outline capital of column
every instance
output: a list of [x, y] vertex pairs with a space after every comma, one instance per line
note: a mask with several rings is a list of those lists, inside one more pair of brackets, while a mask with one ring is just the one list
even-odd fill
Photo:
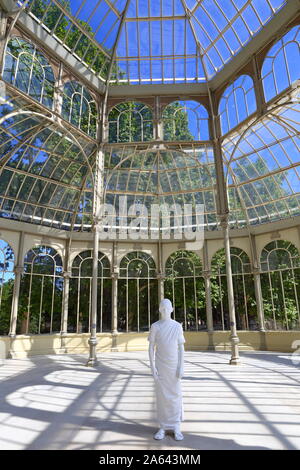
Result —
[[23, 274], [24, 272], [24, 266], [18, 266], [18, 265], [14, 267], [14, 273], [17, 274]]
[[252, 269], [254, 275], [259, 275], [261, 271], [259, 266], [253, 266]]
[[114, 268], [113, 272], [112, 270], [111, 272], [111, 276], [112, 280], [117, 280], [119, 277], [119, 270], [118, 268]]
[[165, 280], [165, 274], [164, 272], [160, 272], [156, 274], [158, 275], [156, 276], [158, 280]]
[[205, 280], [210, 279], [212, 273], [211, 270], [205, 270], [207, 271], [203, 271], [203, 276]]
[[157, 118], [153, 118], [153, 122], [154, 126], [156, 124], [162, 124], [162, 118], [160, 117], [155, 117]]
[[229, 216], [229, 214], [227, 213], [225, 214], [220, 214], [218, 215], [219, 221], [221, 226], [224, 230], [228, 228]]
[[66, 279], [70, 279], [72, 275], [73, 274], [69, 271], [64, 271], [63, 273], [63, 277]]
[[99, 217], [94, 217], [93, 222], [94, 220], [93, 231], [96, 232], [100, 232], [100, 227], [101, 229], [100, 224], [102, 219]]

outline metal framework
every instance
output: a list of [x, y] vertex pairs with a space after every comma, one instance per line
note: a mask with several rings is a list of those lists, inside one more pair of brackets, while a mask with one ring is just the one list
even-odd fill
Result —
[[219, 115], [222, 133], [225, 134], [256, 111], [256, 101], [254, 89], [254, 83], [251, 77], [247, 75], [241, 75], [231, 84], [227, 87], [223, 94], [219, 104]]
[[292, 243], [282, 240], [276, 240], [264, 247], [261, 256], [261, 271], [262, 285], [265, 287], [268, 294], [264, 300], [265, 308], [264, 307], [266, 325], [268, 329], [300, 329], [300, 312], [299, 308], [300, 298], [298, 285], [300, 280], [300, 255], [298, 250]]
[[[209, 118], [207, 110], [203, 105], [196, 101], [188, 100], [181, 100], [168, 104], [164, 109], [162, 115], [164, 140], [169, 141], [194, 140], [199, 141], [207, 141], [210, 139], [209, 126]], [[183, 133], [180, 124], [183, 113], [186, 117], [188, 130], [188, 133]]]
[[[14, 277], [14, 267], [15, 259], [14, 252], [10, 245], [5, 241], [0, 239], [0, 312], [7, 312], [11, 310], [13, 293]], [[9, 317], [1, 314], [0, 319], [0, 335], [8, 335], [10, 326], [9, 323]]]
[[118, 297], [119, 301], [118, 310], [118, 331], [149, 331], [152, 322], [158, 320], [158, 310], [157, 299], [158, 301], [156, 267], [153, 258], [144, 252], [130, 252], [123, 257], [120, 263], [120, 271], [118, 285]]
[[182, 323], [185, 330], [196, 331], [207, 328], [207, 322], [205, 316], [205, 292], [203, 275], [201, 261], [199, 257], [193, 252], [181, 250], [171, 255], [168, 259], [166, 263], [165, 273], [166, 277], [165, 284], [165, 293], [166, 297], [171, 299], [174, 307], [174, 319]]
[[[237, 323], [238, 330], [258, 330], [257, 314], [255, 304], [254, 280], [249, 257], [244, 251], [235, 247], [231, 247], [232, 276], [234, 288], [234, 295]], [[227, 290], [227, 283], [225, 250], [219, 250], [214, 256], [211, 263], [212, 277], [212, 287], [217, 294], [213, 300], [214, 329], [221, 330], [225, 330], [229, 329], [229, 322], [228, 305], [226, 296]]]
[[19, 306], [19, 310], [18, 325], [17, 329], [19, 334], [38, 334], [45, 333], [60, 332], [61, 328], [62, 296], [63, 287], [62, 264], [62, 258], [54, 248], [47, 246], [37, 246], [28, 251], [24, 260], [24, 273], [21, 280]]
[[[71, 268], [70, 261], [73, 232], [93, 232], [92, 273], [90, 278], [90, 365], [95, 363], [97, 319], [98, 278], [104, 278], [98, 271], [100, 209], [102, 201], [115, 204], [119, 195], [127, 195], [129, 203], [144, 202], [148, 208], [152, 202], [204, 204], [204, 228], [224, 235], [229, 314], [233, 351], [232, 363], [239, 363], [236, 326], [241, 326], [236, 278], [245, 287], [253, 272], [259, 328], [263, 330], [263, 309], [258, 261], [253, 248], [250, 273], [244, 271], [243, 256], [230, 247], [230, 228], [248, 228], [251, 248], [256, 244], [251, 237], [251, 228], [263, 223], [286, 219], [300, 215], [299, 130], [299, 31], [299, 0], [246, 0], [240, 3], [234, 0], [113, 1], [107, 0], [72, 2], [55, 0], [27, 1], [0, 0], [0, 5], [7, 12], [1, 19], [1, 42], [2, 72], [0, 112], [1, 135], [0, 184], [0, 215], [5, 218], [69, 231], [64, 277], [62, 332], [66, 333]], [[117, 293], [125, 278], [137, 284], [140, 280], [119, 277], [117, 262], [113, 262], [110, 275], [112, 284], [112, 331], [117, 329]], [[212, 330], [212, 273], [204, 250], [204, 278], [207, 328]], [[11, 337], [15, 335], [23, 257], [19, 253], [10, 329]], [[159, 296], [163, 293], [163, 244], [160, 236], [156, 246], [159, 256], [158, 273], [147, 276], [147, 282], [158, 284]], [[138, 315], [136, 330], [146, 327], [143, 315]], [[242, 260], [242, 267], [236, 274], [234, 256]], [[187, 304], [185, 300], [183, 320], [188, 328]], [[250, 328], [250, 315], [246, 312], [244, 327]], [[146, 315], [150, 324], [152, 310], [148, 308]], [[126, 332], [129, 327], [127, 298]], [[196, 307], [194, 324], [199, 327]], [[182, 276], [183, 287], [189, 282]], [[223, 271], [218, 279], [223, 282]]]
[[151, 109], [143, 103], [131, 102], [123, 102], [113, 107], [110, 111], [108, 115], [109, 139], [108, 137], [109, 142], [137, 142], [153, 140], [153, 117]]
[[[69, 302], [68, 329], [69, 332], [83, 333], [90, 332], [91, 322], [92, 295], [93, 265], [93, 256], [91, 250], [87, 250], [77, 255], [72, 264], [72, 270], [70, 280]], [[108, 258], [103, 253], [98, 252], [98, 290], [97, 295], [98, 299], [97, 324], [97, 331], [101, 333], [104, 331], [111, 331], [111, 285], [110, 264]]]

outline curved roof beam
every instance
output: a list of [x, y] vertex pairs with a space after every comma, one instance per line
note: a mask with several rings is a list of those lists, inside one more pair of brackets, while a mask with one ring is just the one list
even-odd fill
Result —
[[86, 154], [84, 149], [77, 138], [68, 130], [62, 127], [50, 117], [44, 115], [38, 112], [30, 111], [24, 111], [20, 110], [18, 111], [13, 111], [0, 118], [0, 126], [7, 120], [14, 117], [14, 116], [23, 115], [36, 116], [42, 118], [45, 122], [47, 121], [54, 125], [58, 130], [59, 128], [63, 135], [68, 135], [71, 141], [73, 141], [78, 147], [82, 153], [86, 162], [89, 173], [94, 184], [94, 179], [93, 170], [87, 155]]

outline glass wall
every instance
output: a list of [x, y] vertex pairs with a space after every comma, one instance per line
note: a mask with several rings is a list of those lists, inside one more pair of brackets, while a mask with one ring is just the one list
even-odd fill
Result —
[[[72, 276], [70, 280], [69, 303], [68, 326], [68, 332], [77, 333], [85, 333], [90, 332], [91, 313], [92, 303], [93, 254], [91, 250], [87, 250], [77, 255], [73, 262], [72, 269]], [[97, 332], [111, 331], [111, 287], [110, 264], [108, 259], [103, 253], [99, 252], [98, 255], [97, 312]]]
[[63, 271], [62, 258], [55, 249], [49, 246], [38, 246], [29, 250], [26, 255], [24, 261], [24, 273], [21, 280], [17, 328], [17, 334], [40, 334], [61, 332], [61, 321], [63, 286]]
[[[231, 247], [231, 258], [233, 281], [234, 297], [236, 320], [237, 330], [258, 330], [258, 326], [256, 303], [253, 275], [251, 271], [250, 261], [247, 254], [239, 248]], [[225, 254], [225, 250], [221, 249], [215, 253], [212, 259], [211, 266], [212, 274], [211, 287], [213, 314], [214, 329], [219, 330], [230, 330], [230, 322], [228, 302], [228, 292], [226, 268]]]
[[129, 253], [123, 257], [120, 263], [120, 277], [118, 281], [118, 331], [135, 331], [139, 332], [148, 331], [152, 323], [158, 320], [158, 289], [155, 262], [151, 256], [143, 252], [134, 251]]
[[14, 254], [13, 250], [9, 244], [4, 240], [0, 238], [0, 335], [8, 335], [10, 328], [10, 323], [12, 302], [14, 286]]
[[219, 107], [219, 111], [221, 130], [223, 135], [243, 121], [249, 116], [256, 111], [256, 99], [253, 80], [249, 75], [241, 75], [230, 85], [224, 91], [220, 100]]
[[162, 115], [164, 136], [164, 140], [169, 141], [182, 141], [205, 140], [209, 140], [209, 135], [208, 112], [204, 106], [198, 102], [189, 100], [187, 101], [176, 101], [169, 104], [164, 108]]
[[148, 141], [153, 139], [153, 121], [152, 110], [145, 104], [137, 102], [123, 102], [113, 107], [109, 113], [108, 117], [109, 133], [109, 142], [129, 142]]
[[300, 58], [300, 26], [295, 26], [270, 48], [267, 54], [262, 67], [262, 80], [266, 101], [268, 101], [287, 88], [295, 81], [300, 78], [300, 72], [299, 68]]
[[168, 259], [166, 263], [166, 279], [164, 289], [164, 296], [172, 301], [174, 310], [172, 315], [174, 319], [182, 324], [184, 329], [192, 331], [206, 329], [205, 291], [204, 280], [202, 276], [202, 267], [200, 259], [194, 252], [181, 250], [172, 254]]
[[62, 117], [94, 138], [96, 139], [98, 114], [97, 113], [97, 107], [95, 102], [91, 95], [85, 87], [76, 81], [71, 81], [64, 84], [63, 92]]
[[31, 97], [37, 101], [52, 109], [53, 105], [53, 101], [55, 80], [53, 70], [46, 57], [39, 51], [35, 45], [19, 37], [14, 37], [8, 42], [6, 52], [3, 74], [3, 79]]
[[261, 269], [262, 271], [261, 278], [266, 328], [271, 330], [292, 329], [300, 329], [300, 312], [299, 308], [300, 302], [300, 257], [298, 249], [290, 242], [283, 240], [277, 240], [271, 242], [264, 247], [261, 254]]

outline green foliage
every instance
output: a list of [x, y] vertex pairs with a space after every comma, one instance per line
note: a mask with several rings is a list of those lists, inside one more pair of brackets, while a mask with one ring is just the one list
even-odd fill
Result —
[[168, 259], [166, 265], [166, 278], [164, 290], [165, 297], [173, 301], [174, 314], [177, 321], [184, 323], [186, 313], [187, 325], [187, 329], [192, 330], [196, 330], [196, 311], [198, 320], [198, 328], [206, 324], [205, 297], [205, 291], [204, 280], [201, 276], [202, 271], [201, 262], [198, 256], [193, 252], [184, 250], [173, 253]]
[[[62, 278], [45, 275], [34, 275], [31, 283], [31, 278], [30, 274], [24, 274], [21, 280], [18, 317], [17, 330], [18, 334], [26, 333], [26, 322], [29, 317], [28, 327], [28, 334], [39, 334], [39, 324], [41, 334], [46, 333], [50, 333], [51, 325], [51, 321], [52, 303], [53, 305], [52, 332], [59, 332], [61, 328], [62, 295], [63, 291], [63, 282]], [[48, 271], [45, 265], [38, 268], [41, 273]]]
[[300, 327], [299, 320], [299, 313], [297, 307], [297, 303], [300, 304], [300, 292], [299, 288], [300, 282], [300, 268], [294, 270], [294, 275], [292, 269], [285, 269], [281, 271], [276, 270], [276, 271], [270, 273], [270, 277], [266, 272], [261, 275], [261, 279], [263, 295], [264, 313], [267, 321], [274, 330], [275, 326], [274, 320], [275, 320], [277, 329], [291, 329]]
[[[117, 105], [109, 112], [109, 142], [127, 142], [148, 141], [153, 139], [153, 119], [151, 109], [141, 103], [133, 102], [125, 102]], [[164, 140], [175, 141], [193, 141], [194, 137], [189, 130], [189, 126], [187, 114], [182, 109], [180, 103], [175, 102], [167, 106], [164, 112]]]
[[[245, 252], [235, 247], [231, 247], [231, 260], [233, 277], [234, 297], [237, 326], [240, 330], [257, 328], [257, 320], [256, 301], [253, 276], [249, 274], [250, 270], [249, 260]], [[212, 260], [212, 277], [211, 279], [212, 301], [214, 322], [217, 328], [222, 328], [222, 313], [223, 311], [224, 329], [230, 329], [230, 322], [228, 300], [228, 289], [226, 267], [225, 249], [222, 249], [217, 251]], [[249, 319], [249, 325], [247, 322]], [[248, 315], [248, 320], [246, 314]]]
[[126, 319], [128, 314], [128, 327], [129, 331], [137, 331], [138, 327], [138, 321], [137, 314], [139, 310], [139, 331], [147, 331], [149, 327], [148, 324], [148, 305], [150, 305], [150, 324], [158, 320], [158, 284], [156, 279], [150, 279], [149, 286], [148, 285], [148, 279], [124, 279], [120, 278], [118, 281], [118, 327], [119, 331], [126, 331]]
[[[257, 213], [264, 216], [268, 213], [271, 220], [279, 218], [277, 214], [286, 212], [286, 201], [280, 199], [285, 196], [289, 196], [289, 191], [284, 187], [285, 179], [285, 175], [281, 172], [268, 177], [270, 170], [267, 163], [259, 155], [255, 161], [250, 161], [246, 158], [243, 160], [241, 165], [235, 165], [234, 172], [238, 181], [253, 180], [247, 184], [241, 187], [242, 197], [248, 206], [256, 206]], [[239, 196], [237, 194], [235, 189], [229, 192], [229, 204], [230, 208], [235, 208], [237, 218], [244, 218]], [[290, 208], [297, 207], [297, 202], [296, 198], [290, 198], [288, 201]], [[256, 213], [249, 207], [248, 212], [250, 216], [256, 217]], [[259, 176], [266, 176], [259, 180], [255, 179]], [[263, 200], [265, 207], [260, 208]], [[246, 193], [243, 198], [243, 191]], [[277, 202], [272, 204], [273, 200]]]
[[188, 118], [187, 114], [182, 110], [181, 111], [182, 105], [178, 102], [174, 102], [167, 106], [164, 111], [163, 115], [164, 117], [163, 121], [164, 135], [164, 140], [169, 141], [193, 141], [194, 138], [189, 129], [189, 125]]
[[63, 95], [62, 114], [63, 118], [70, 121], [74, 125], [93, 137], [96, 138], [98, 112], [96, 104], [91, 95], [84, 86], [75, 81], [69, 81], [64, 86]]
[[109, 114], [109, 142], [129, 142], [148, 141], [153, 139], [153, 120], [151, 109], [142, 103], [134, 102], [125, 102], [119, 104], [112, 109]]
[[[13, 84], [25, 93], [28, 93], [31, 97], [52, 109], [53, 104], [54, 88], [55, 78], [51, 67], [43, 55], [35, 46], [21, 38], [15, 37], [9, 41], [7, 48], [7, 52], [3, 74], [3, 78], [8, 82]], [[17, 63], [19, 59], [17, 75], [16, 73]]]
[[[50, 7], [43, 21], [44, 25], [60, 39], [71, 50], [81, 59], [97, 73], [101, 75], [103, 78], [107, 77], [108, 69], [108, 60], [104, 53], [101, 52], [98, 47], [91, 42], [89, 38], [85, 35], [71, 22], [63, 15], [59, 7], [52, 1]], [[49, 3], [48, 0], [31, 0], [31, 11], [38, 19], [42, 19], [45, 11]], [[84, 29], [90, 36], [95, 36], [91, 27], [87, 22], [81, 20], [77, 20]], [[60, 2], [65, 9], [71, 13], [70, 0], [60, 1]]]
[[[81, 272], [82, 276], [79, 283], [79, 278], [75, 277], [70, 279], [69, 302], [68, 325], [68, 332], [73, 333], [85, 333], [90, 331], [91, 297], [90, 299], [92, 278], [86, 276], [91, 275], [92, 267], [92, 261], [89, 261], [88, 272]], [[111, 279], [102, 279], [98, 278], [97, 299], [97, 331], [100, 331], [101, 309], [102, 306], [102, 331], [111, 331], [111, 294], [112, 284]]]

